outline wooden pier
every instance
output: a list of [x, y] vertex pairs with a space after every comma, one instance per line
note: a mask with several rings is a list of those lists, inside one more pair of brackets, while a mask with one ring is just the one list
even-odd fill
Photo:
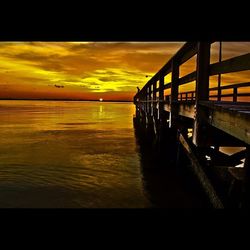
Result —
[[[181, 167], [184, 163], [190, 167], [208, 196], [212, 205], [216, 208], [236, 207], [245, 208], [250, 207], [250, 134], [250, 93], [242, 90], [250, 86], [250, 82], [236, 83], [231, 85], [221, 86], [220, 78], [223, 74], [250, 70], [250, 53], [245, 54], [212, 64], [210, 63], [211, 49], [212, 42], [187, 42], [145, 85], [134, 97], [136, 108], [135, 122], [144, 133], [144, 137], [150, 137], [153, 144], [159, 144], [163, 154], [172, 149], [171, 153], [176, 167]], [[196, 55], [196, 70], [180, 78], [180, 66]], [[243, 147], [241, 151], [231, 155], [221, 152], [220, 147]], [[196, 81], [193, 91], [181, 92], [179, 86], [187, 84]], [[218, 87], [210, 87], [210, 77], [218, 75]], [[165, 82], [167, 74], [171, 74], [171, 82]], [[244, 96], [244, 103], [238, 100]], [[166, 90], [171, 94], [163, 95]]]

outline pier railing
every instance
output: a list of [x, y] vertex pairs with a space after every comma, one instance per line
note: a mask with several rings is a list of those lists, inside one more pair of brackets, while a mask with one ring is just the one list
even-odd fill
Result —
[[[144, 136], [149, 137], [154, 134], [161, 146], [161, 142], [168, 141], [163, 150], [165, 155], [169, 151], [173, 152], [167, 156], [176, 158], [176, 165], [180, 165], [182, 152], [188, 157], [193, 170], [202, 185], [214, 207], [222, 208], [232, 202], [240, 206], [250, 207], [250, 118], [250, 81], [221, 86], [221, 75], [225, 74], [250, 70], [250, 53], [228, 59], [211, 64], [210, 59], [212, 42], [187, 42], [144, 86], [134, 97], [134, 103], [136, 107], [136, 120], [144, 132]], [[190, 73], [180, 77], [180, 67], [196, 55], [196, 70]], [[240, 152], [229, 156], [218, 149], [225, 146], [246, 148]], [[195, 82], [193, 89], [188, 91], [180, 91], [180, 86]], [[210, 77], [218, 75], [218, 85], [210, 87]], [[166, 82], [166, 76], [171, 73], [170, 82]], [[177, 147], [176, 154], [169, 149]], [[238, 168], [236, 164], [243, 164], [244, 168]], [[228, 182], [231, 183], [228, 190]], [[188, 131], [192, 131], [191, 136]], [[245, 157], [244, 163], [241, 161]], [[168, 92], [167, 96], [164, 92]]]
[[[219, 81], [217, 87], [209, 88], [210, 76], [220, 75], [224, 74], [250, 70], [250, 53], [238, 56], [222, 61], [210, 64], [211, 44], [214, 42], [187, 42], [144, 86], [134, 97], [134, 102], [137, 107], [137, 113], [143, 111], [164, 122], [166, 120], [164, 116], [164, 106], [166, 103], [170, 105], [169, 123], [169, 127], [174, 127], [179, 113], [179, 107], [181, 103], [189, 102], [195, 104], [195, 109], [196, 113], [194, 121], [194, 135], [194, 143], [199, 145], [199, 131], [202, 124], [201, 117], [202, 117], [201, 113], [205, 113], [200, 109], [200, 104], [204, 101], [212, 102], [215, 101], [219, 102], [226, 98], [226, 101], [234, 103], [239, 102], [240, 97], [244, 97], [244, 102], [250, 102], [250, 91], [239, 91], [239, 89], [243, 89], [250, 86], [250, 82], [221, 86]], [[197, 55], [196, 62], [196, 70], [190, 73], [180, 77], [180, 68], [185, 62]], [[192, 83], [190, 82], [195, 82], [195, 88], [191, 91], [181, 92], [178, 87]], [[171, 81], [166, 83], [165, 80], [166, 76], [171, 73]], [[170, 94], [168, 95], [164, 95], [164, 91], [169, 90]], [[231, 90], [231, 94], [227, 92]], [[213, 93], [217, 90], [217, 94]], [[227, 93], [224, 92], [226, 89]]]

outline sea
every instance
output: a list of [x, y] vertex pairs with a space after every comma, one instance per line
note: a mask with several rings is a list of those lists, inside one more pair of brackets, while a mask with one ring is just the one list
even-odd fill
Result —
[[203, 194], [199, 193], [199, 187], [189, 183], [185, 176], [180, 176], [176, 173], [168, 170], [168, 164], [166, 160], [166, 169], [148, 171], [143, 169], [141, 151], [137, 141], [133, 124], [133, 118], [135, 111], [134, 103], [116, 102], [59, 101], [11, 100], [0, 100], [0, 208], [130, 208], [181, 207], [203, 207], [208, 205], [202, 201]]

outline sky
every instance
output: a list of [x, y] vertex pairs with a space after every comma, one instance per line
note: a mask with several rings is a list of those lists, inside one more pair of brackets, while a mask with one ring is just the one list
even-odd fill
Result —
[[[102, 98], [105, 100], [126, 100], [131, 101], [137, 90], [137, 86], [142, 88], [151, 77], [183, 46], [185, 42], [0, 42], [0, 99], [7, 98], [16, 99], [81, 99], [90, 100]], [[250, 49], [250, 42], [225, 42], [223, 45], [223, 60], [237, 55], [249, 53]], [[225, 84], [249, 81], [249, 71], [238, 74], [225, 75], [222, 78]], [[191, 72], [195, 70], [195, 61], [192, 59], [181, 67], [181, 76]], [[214, 63], [218, 61], [218, 42], [212, 46], [212, 52], [211, 59]], [[186, 85], [182, 91], [192, 89], [192, 85]], [[165, 78], [166, 82], [170, 81], [170, 76]], [[216, 79], [210, 79], [215, 81], [215, 85]]]

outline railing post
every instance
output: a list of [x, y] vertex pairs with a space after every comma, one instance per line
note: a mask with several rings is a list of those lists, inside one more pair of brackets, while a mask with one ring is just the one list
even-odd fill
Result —
[[[219, 74], [218, 77], [218, 99], [217, 97], [218, 101], [221, 101], [221, 74]], [[222, 43], [220, 40], [219, 45], [219, 62], [221, 62], [222, 58]]]
[[146, 102], [147, 100], [147, 90], [146, 87], [143, 91], [142, 96], [143, 105], [142, 103], [143, 115], [143, 124], [144, 128], [146, 128], [147, 120], [146, 112], [147, 112], [146, 108], [147, 108], [145, 100]]
[[134, 101], [136, 111], [135, 112], [136, 118], [139, 118], [140, 114], [140, 109], [138, 99], [139, 101], [139, 97], [137, 96], [136, 98], [136, 95], [133, 99], [133, 103]]
[[[172, 75], [171, 84], [171, 88], [170, 109], [170, 120], [169, 127], [173, 127], [176, 125], [176, 121], [178, 116], [179, 109], [178, 111], [178, 89], [179, 71], [179, 67], [178, 63], [174, 60], [172, 60]], [[181, 94], [181, 98], [182, 100], [182, 96]]]
[[233, 102], [237, 102], [237, 87], [234, 87], [233, 90]]
[[160, 76], [159, 83], [159, 116], [160, 124], [162, 124], [163, 126], [164, 120], [164, 76]]
[[203, 110], [199, 103], [201, 101], [208, 101], [209, 99], [209, 75], [210, 55], [210, 51], [211, 43], [209, 42], [198, 42], [197, 63], [197, 76], [196, 80], [195, 109], [196, 107], [193, 134], [193, 143], [197, 146], [201, 146], [205, 145], [206, 139], [206, 131], [207, 125], [205, 122], [206, 115], [207, 115], [204, 109]]
[[156, 87], [157, 82], [155, 81], [154, 80], [153, 87], [153, 114], [155, 121], [157, 116], [156, 103], [157, 105], [156, 100], [156, 89], [157, 85]]
[[148, 102], [149, 100], [148, 105], [148, 113], [151, 117], [152, 114], [151, 113], [151, 98], [152, 100], [151, 96], [152, 92], [151, 89], [151, 85], [149, 85], [148, 90]]

